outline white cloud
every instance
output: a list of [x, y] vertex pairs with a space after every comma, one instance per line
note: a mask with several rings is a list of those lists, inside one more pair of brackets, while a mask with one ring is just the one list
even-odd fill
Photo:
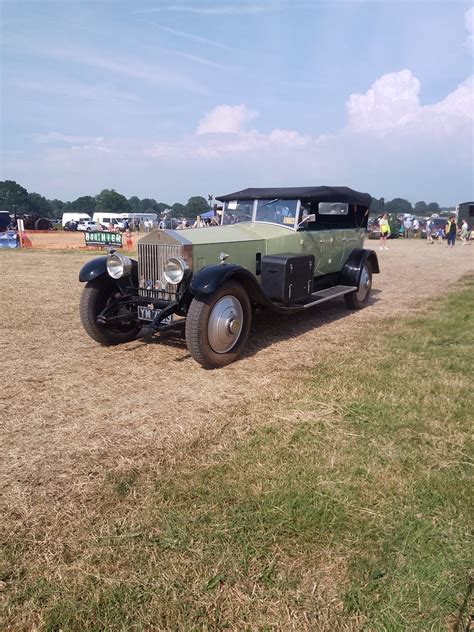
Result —
[[197, 63], [201, 65], [207, 66], [228, 72], [232, 72], [241, 70], [241, 67], [234, 65], [230, 65], [217, 62], [212, 60], [173, 49], [165, 48], [161, 48], [164, 52], [181, 57], [192, 62]]
[[348, 98], [347, 109], [349, 116], [349, 130], [357, 133], [384, 136], [397, 132], [412, 135], [413, 138], [419, 137], [451, 135], [463, 128], [472, 133], [472, 123], [474, 115], [474, 87], [473, 76], [467, 79], [443, 100], [435, 104], [422, 106], [420, 102], [420, 83], [409, 70], [387, 74], [378, 79], [364, 95], [354, 94]]
[[63, 81], [57, 82], [51, 81], [25, 80], [20, 80], [15, 79], [9, 85], [28, 91], [44, 93], [51, 95], [57, 95], [72, 99], [76, 99], [103, 102], [114, 102], [118, 101], [131, 102], [139, 102], [140, 98], [137, 95], [117, 90], [109, 83], [95, 84], [89, 84], [77, 82]]
[[202, 95], [208, 95], [208, 90], [190, 76], [179, 73], [159, 60], [147, 58], [120, 54], [112, 54], [107, 57], [99, 50], [93, 50], [92, 48], [76, 47], [70, 45], [58, 46], [45, 45], [44, 42], [32, 41], [19, 37], [11, 42], [24, 54], [56, 60], [60, 62], [70, 62], [79, 66], [86, 66], [98, 71], [104, 71], [104, 76], [108, 78], [109, 73], [132, 78], [153, 86], [167, 85], [176, 89]]
[[219, 48], [224, 50], [233, 51], [234, 49], [215, 40], [207, 38], [187, 32], [164, 26], [156, 23], [152, 23], [153, 26], [157, 28], [174, 36], [180, 37], [190, 41], [215, 47]]
[[149, 13], [165, 11], [182, 12], [186, 12], [207, 15], [246, 15], [259, 14], [264, 12], [271, 8], [269, 5], [249, 5], [242, 4], [238, 5], [204, 6], [176, 5], [171, 5], [146, 9], [136, 11], [135, 13]]
[[244, 125], [258, 116], [257, 112], [252, 110], [242, 104], [237, 106], [221, 105], [216, 107], [205, 115], [199, 122], [196, 132], [197, 135], [223, 133], [231, 133], [238, 134], [244, 131]]
[[270, 141], [278, 144], [296, 147], [300, 147], [307, 144], [311, 141], [310, 137], [301, 135], [297, 132], [293, 130], [286, 130], [277, 128], [270, 133], [269, 137]]
[[376, 132], [385, 131], [404, 124], [413, 119], [419, 107], [420, 82], [407, 69], [403, 71], [384, 75], [374, 83], [365, 95], [355, 94], [351, 95], [347, 103], [347, 109], [349, 116], [349, 128], [357, 132]]
[[465, 21], [465, 26], [467, 30], [468, 34], [465, 44], [468, 50], [474, 55], [474, 7], [467, 10], [464, 17]]
[[104, 139], [103, 137], [90, 137], [71, 135], [66, 135], [59, 132], [51, 131], [45, 134], [40, 134], [36, 136], [36, 141], [41, 144], [63, 143], [68, 145], [87, 144], [93, 144], [97, 145], [103, 143]]

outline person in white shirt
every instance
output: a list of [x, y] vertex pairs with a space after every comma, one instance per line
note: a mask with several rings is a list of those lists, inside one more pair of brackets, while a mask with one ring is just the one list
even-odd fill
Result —
[[416, 239], [417, 238], [419, 229], [420, 227], [419, 220], [415, 218], [415, 219], [413, 222], [412, 229], [413, 235]]
[[404, 221], [403, 226], [404, 224], [404, 238], [408, 238], [410, 236], [410, 232], [412, 227], [412, 222], [411, 218], [406, 218]]

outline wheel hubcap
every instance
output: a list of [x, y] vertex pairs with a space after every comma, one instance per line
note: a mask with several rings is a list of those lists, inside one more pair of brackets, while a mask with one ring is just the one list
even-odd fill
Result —
[[239, 301], [236, 297], [228, 295], [219, 299], [212, 309], [209, 317], [208, 328], [208, 339], [211, 347], [215, 353], [228, 353], [237, 343], [241, 333], [243, 324], [243, 310]]
[[361, 302], [365, 299], [370, 290], [371, 286], [371, 278], [368, 271], [365, 265], [362, 271], [359, 285], [359, 289], [357, 292], [357, 297]]

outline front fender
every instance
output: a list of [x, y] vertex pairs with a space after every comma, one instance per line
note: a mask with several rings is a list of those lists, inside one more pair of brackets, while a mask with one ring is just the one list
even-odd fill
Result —
[[108, 256], [100, 256], [90, 260], [85, 264], [84, 264], [80, 271], [79, 276], [79, 282], [88, 282], [93, 280], [104, 274], [107, 274], [106, 264]]
[[370, 263], [373, 273], [379, 273], [380, 271], [377, 256], [373, 250], [365, 249], [354, 249], [351, 253], [346, 261], [340, 274], [339, 283], [343, 285], [350, 285], [358, 287], [363, 264], [367, 261]]
[[235, 279], [242, 283], [254, 304], [270, 307], [273, 307], [273, 303], [263, 292], [260, 285], [253, 274], [244, 267], [234, 264], [220, 264], [216, 265], [210, 265], [203, 268], [193, 277], [189, 287], [189, 291], [193, 296], [202, 297], [208, 296], [216, 291], [229, 279]]
[[[79, 275], [79, 282], [89, 282], [105, 274], [108, 274], [106, 265], [107, 263], [108, 255], [103, 255], [90, 260], [81, 268]], [[131, 276], [132, 284], [136, 286], [138, 285], [138, 264], [136, 260], [132, 259], [132, 269]], [[130, 277], [123, 277], [124, 280]]]

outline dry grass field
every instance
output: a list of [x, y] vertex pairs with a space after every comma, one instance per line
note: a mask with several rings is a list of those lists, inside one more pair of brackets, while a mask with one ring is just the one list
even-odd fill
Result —
[[[390, 242], [390, 251], [378, 252], [382, 274], [375, 276], [371, 304], [361, 312], [349, 313], [340, 299], [305, 314], [289, 318], [257, 313], [246, 352], [237, 363], [211, 372], [203, 370], [189, 357], [184, 340], [171, 335], [146, 343], [137, 341], [113, 348], [102, 348], [86, 336], [79, 322], [78, 305], [81, 289], [77, 271], [92, 254], [80, 251], [62, 252], [32, 250], [0, 252], [0, 341], [2, 376], [0, 403], [2, 426], [0, 485], [4, 505], [2, 511], [3, 528], [14, 540], [42, 538], [35, 544], [38, 556], [34, 563], [53, 564], [79, 532], [103, 517], [104, 503], [95, 504], [104, 483], [126, 472], [148, 470], [159, 476], [160, 470], [186, 462], [187, 454], [222, 449], [253, 429], [285, 396], [297, 394], [300, 376], [320, 363], [356, 348], [360, 354], [360, 340], [366, 328], [378, 324], [382, 336], [385, 317], [423, 313], [426, 300], [445, 294], [462, 275], [474, 270], [474, 248], [457, 246], [453, 249], [414, 240]], [[29, 629], [26, 620], [17, 622], [17, 629]], [[371, 357], [371, 344], [367, 338], [366, 356]]]

